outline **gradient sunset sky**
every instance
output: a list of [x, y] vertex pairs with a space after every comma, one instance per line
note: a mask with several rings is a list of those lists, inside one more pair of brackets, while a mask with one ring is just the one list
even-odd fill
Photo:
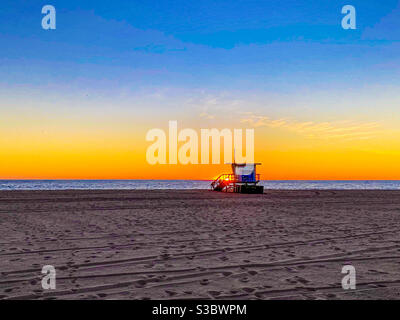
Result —
[[[246, 1], [130, 1], [2, 0], [0, 14], [0, 179], [210, 179], [230, 168], [223, 165], [149, 165], [146, 161], [146, 149], [151, 143], [145, 140], [146, 132], [153, 128], [168, 129], [168, 120], [178, 120], [178, 128], [255, 128], [255, 160], [264, 164], [259, 168], [263, 179], [400, 179], [400, 0], [375, 1], [365, 0], [328, 1], [280, 0]], [[57, 30], [43, 30], [41, 8], [48, 3], [57, 9]], [[341, 8], [348, 3], [356, 8], [357, 30], [343, 30]]]

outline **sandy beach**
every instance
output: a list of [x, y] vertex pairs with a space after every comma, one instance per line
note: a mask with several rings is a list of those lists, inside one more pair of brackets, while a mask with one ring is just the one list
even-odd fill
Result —
[[[174, 190], [138, 191], [117, 190], [85, 191], [0, 191], [0, 299], [256, 299], [400, 299], [400, 191], [287, 191], [265, 191], [264, 195], [250, 195], [219, 193], [205, 190], [182, 191]], [[355, 266], [357, 283], [356, 290], [342, 290], [342, 267], [349, 264]], [[56, 269], [56, 290], [43, 290], [41, 284], [43, 265], [53, 265]]]

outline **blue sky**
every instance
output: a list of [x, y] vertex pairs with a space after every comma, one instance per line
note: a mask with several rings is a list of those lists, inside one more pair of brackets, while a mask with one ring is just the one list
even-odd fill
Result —
[[[36, 92], [38, 96], [44, 92], [55, 94], [59, 99], [75, 95], [79, 97], [89, 95], [117, 101], [122, 93], [136, 99], [141, 92], [171, 88], [175, 97], [186, 90], [186, 95], [196, 92], [210, 92], [217, 95], [233, 93], [232, 99], [253, 93], [263, 97], [271, 94], [294, 95], [321, 95], [329, 89], [331, 95], [337, 95], [344, 91], [356, 93], [368, 87], [387, 85], [397, 87], [399, 83], [400, 15], [399, 1], [392, 0], [378, 1], [359, 0], [343, 1], [277, 1], [100, 1], [40, 1], [2, 0], [0, 14], [0, 91], [19, 97], [22, 89], [26, 97]], [[41, 7], [46, 4], [54, 5], [57, 11], [57, 30], [48, 31], [41, 29]], [[347, 4], [353, 5], [357, 12], [357, 30], [342, 30], [341, 25], [341, 7]]]
[[[342, 16], [340, 10], [348, 1], [204, 1], [66, 1], [54, 0], [49, 2], [37, 1], [2, 0], [0, 14], [1, 58], [13, 59], [38, 60], [42, 62], [91, 63], [98, 65], [119, 65], [147, 69], [163, 69], [186, 73], [196, 70], [205, 75], [213, 70], [230, 72], [235, 71], [243, 74], [255, 72], [254, 68], [261, 65], [273, 68], [277, 59], [284, 60], [287, 65], [302, 59], [307, 63], [315, 61], [309, 68], [319, 68], [318, 61], [344, 65], [354, 57], [367, 54], [364, 50], [370, 50], [370, 60], [375, 63], [381, 53], [390, 56], [390, 52], [383, 52], [375, 49], [400, 40], [400, 9], [397, 1], [351, 1], [357, 11], [357, 30], [342, 30], [340, 23]], [[40, 28], [41, 7], [48, 2], [57, 8], [57, 31], [45, 31]], [[331, 54], [327, 54], [329, 44], [335, 49]], [[327, 63], [326, 68], [333, 68], [332, 64]], [[349, 45], [353, 52], [348, 52]], [[282, 60], [279, 65], [285, 66]], [[291, 44], [280, 46], [276, 44]]]

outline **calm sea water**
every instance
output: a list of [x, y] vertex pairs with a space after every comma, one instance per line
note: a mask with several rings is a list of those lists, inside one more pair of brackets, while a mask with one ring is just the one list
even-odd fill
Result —
[[[55, 190], [78, 189], [208, 189], [210, 185], [210, 181], [198, 180], [0, 180], [0, 190]], [[400, 189], [400, 180], [370, 181], [287, 181], [265, 181], [259, 182], [267, 189], [288, 189], [292, 190], [299, 189], [370, 189], [393, 190]]]

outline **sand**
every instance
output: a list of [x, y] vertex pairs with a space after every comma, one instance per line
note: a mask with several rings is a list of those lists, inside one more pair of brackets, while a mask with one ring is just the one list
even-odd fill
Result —
[[[109, 191], [0, 191], [0, 299], [396, 299], [400, 297], [400, 191], [267, 191], [262, 195], [247, 195], [220, 193], [203, 190]], [[43, 290], [41, 284], [43, 265], [53, 265], [56, 269], [56, 290]], [[341, 272], [344, 265], [353, 265], [356, 270], [356, 290], [343, 290], [341, 283], [344, 276]]]

